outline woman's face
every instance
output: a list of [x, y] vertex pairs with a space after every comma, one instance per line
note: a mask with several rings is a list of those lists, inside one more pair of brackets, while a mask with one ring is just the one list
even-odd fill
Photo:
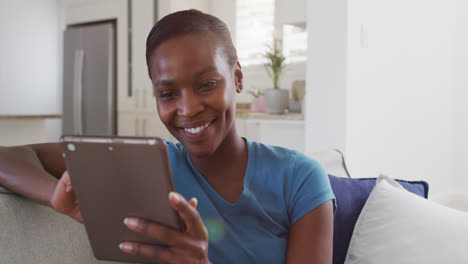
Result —
[[214, 33], [191, 33], [172, 38], [162, 43], [156, 50], [150, 60], [150, 73], [156, 97], [157, 107], [160, 119], [173, 136], [186, 147], [190, 154], [201, 157], [212, 155], [223, 141], [236, 136], [234, 123], [235, 113], [235, 93], [242, 91], [242, 74], [239, 64], [233, 66], [229, 65], [225, 53], [222, 48], [217, 42]]

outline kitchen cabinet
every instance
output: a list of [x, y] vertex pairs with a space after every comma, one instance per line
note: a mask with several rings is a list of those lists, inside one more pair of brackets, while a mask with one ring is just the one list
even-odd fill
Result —
[[128, 29], [125, 31], [129, 53], [125, 58], [127, 65], [126, 69], [128, 77], [127, 83], [123, 83], [123, 88], [119, 93], [121, 99], [119, 102], [119, 111], [129, 112], [142, 111], [151, 111], [155, 110], [153, 93], [151, 81], [148, 75], [148, 70], [146, 64], [145, 49], [147, 36], [154, 24], [155, 20], [154, 7], [153, 8], [154, 1], [150, 0], [138, 1], [131, 1], [127, 8]]
[[236, 125], [238, 134], [250, 140], [259, 142], [270, 145], [280, 146], [304, 152], [305, 138], [305, 126], [303, 120], [272, 119], [244, 118], [236, 118]]

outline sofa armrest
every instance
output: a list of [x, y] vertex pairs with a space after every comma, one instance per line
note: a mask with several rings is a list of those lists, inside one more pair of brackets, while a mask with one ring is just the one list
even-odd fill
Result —
[[308, 156], [316, 160], [321, 163], [327, 173], [338, 177], [351, 178], [346, 165], [343, 153], [337, 149], [329, 149], [314, 153], [307, 153]]
[[84, 226], [76, 222], [67, 216], [58, 213], [46, 206], [34, 202], [12, 193], [0, 186], [0, 263], [44, 264], [75, 263], [73, 264], [104, 263], [111, 263], [97, 260], [93, 254], [87, 238]]

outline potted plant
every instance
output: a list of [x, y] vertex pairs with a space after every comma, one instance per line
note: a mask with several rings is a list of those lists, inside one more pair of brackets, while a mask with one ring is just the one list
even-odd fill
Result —
[[267, 112], [274, 114], [283, 114], [288, 105], [289, 101], [289, 94], [288, 90], [279, 88], [279, 79], [283, 69], [284, 69], [284, 64], [285, 58], [282, 54], [280, 47], [281, 45], [281, 41], [275, 37], [273, 41], [273, 46], [268, 46], [268, 51], [264, 54], [268, 61], [264, 65], [267, 72], [273, 82], [273, 88], [266, 89], [265, 94], [265, 98], [267, 106]]

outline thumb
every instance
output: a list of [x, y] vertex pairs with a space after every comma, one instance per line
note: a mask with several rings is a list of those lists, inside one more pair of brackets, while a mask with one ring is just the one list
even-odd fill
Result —
[[196, 197], [193, 197], [192, 199], [187, 202], [192, 206], [192, 207], [196, 209], [198, 202], [198, 201]]
[[58, 181], [50, 202], [53, 208], [57, 211], [66, 214], [70, 214], [76, 205], [75, 199], [76, 201], [75, 195], [71, 187], [70, 179], [67, 171], [63, 173], [63, 174], [59, 181]]

